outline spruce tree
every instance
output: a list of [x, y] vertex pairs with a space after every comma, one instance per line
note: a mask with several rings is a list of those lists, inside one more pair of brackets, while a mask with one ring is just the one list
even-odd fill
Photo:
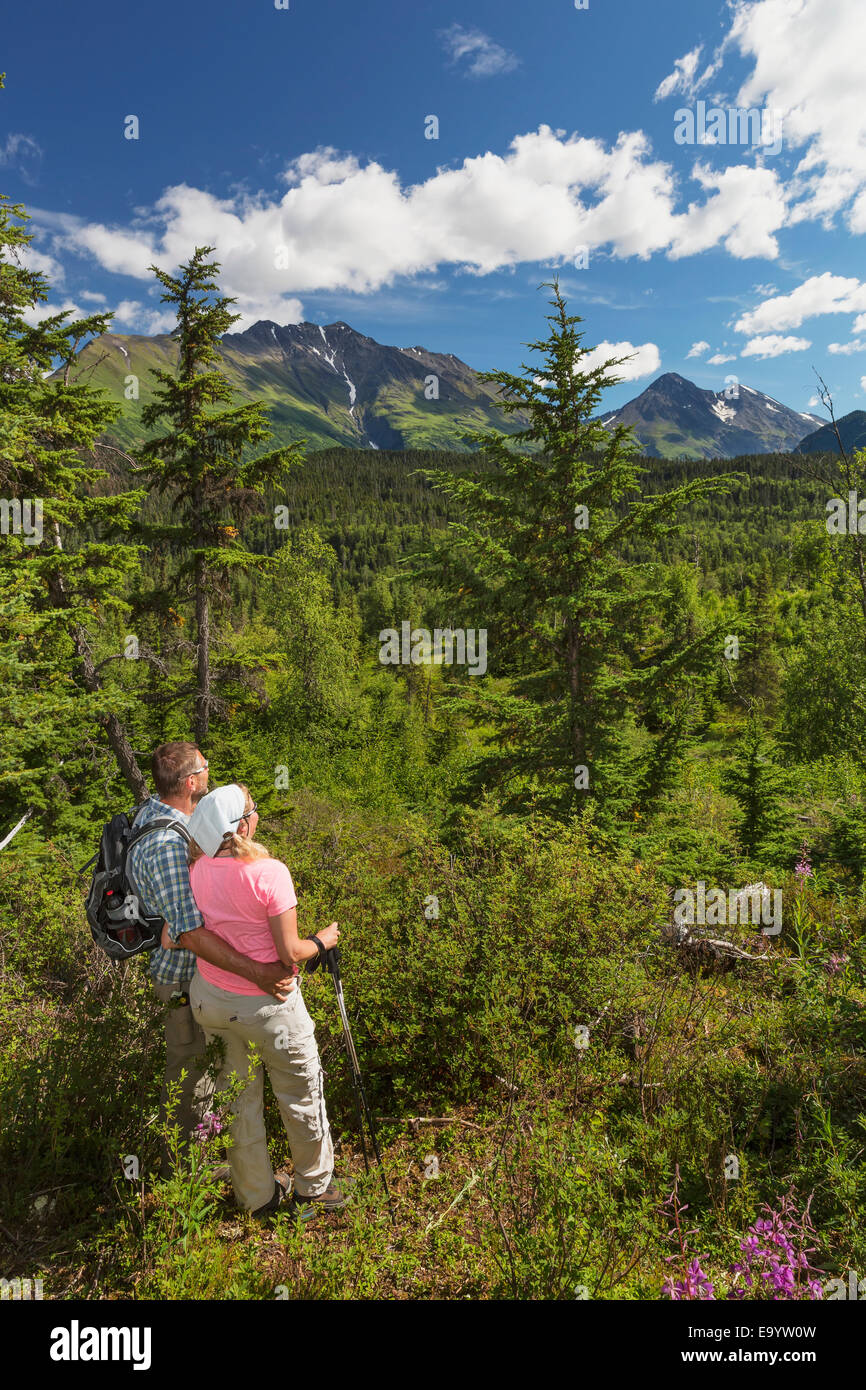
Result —
[[271, 438], [264, 405], [254, 402], [232, 407], [233, 390], [220, 366], [219, 339], [240, 316], [229, 311], [235, 300], [219, 295], [216, 277], [220, 265], [206, 260], [214, 248], [200, 246], [174, 277], [154, 266], [150, 267], [165, 290], [160, 299], [177, 307], [177, 372], [152, 371], [159, 383], [152, 401], [142, 412], [142, 425], [163, 427], [137, 451], [142, 471], [159, 493], [170, 497], [175, 522], [143, 533], [171, 547], [180, 560], [173, 578], [179, 594], [191, 586], [195, 613], [196, 678], [188, 693], [194, 693], [196, 742], [205, 743], [213, 710], [224, 706], [216, 691], [222, 681], [242, 674], [214, 664], [215, 636], [213, 628], [215, 608], [229, 596], [231, 576], [264, 568], [266, 559], [248, 550], [238, 539], [238, 522], [256, 507], [266, 486], [300, 459], [301, 443], [250, 458], [250, 448]]
[[101, 394], [75, 378], [75, 356], [82, 343], [105, 332], [112, 315], [102, 314], [72, 320], [68, 311], [33, 322], [50, 293], [45, 277], [27, 265], [27, 213], [0, 196], [0, 490], [3, 515], [0, 539], [0, 659], [4, 748], [0, 776], [11, 808], [46, 808], [54, 792], [63, 800], [58, 773], [62, 763], [64, 784], [93, 774], [93, 752], [101, 737], [109, 744], [127, 784], [139, 800], [148, 794], [121, 715], [131, 704], [108, 679], [109, 639], [129, 611], [123, 597], [129, 575], [138, 565], [138, 549], [124, 539], [143, 494], [104, 495], [105, 472], [94, 463], [94, 446], [117, 411]]
[[745, 852], [751, 856], [762, 850], [774, 858], [780, 854], [780, 837], [784, 824], [784, 817], [780, 802], [785, 790], [785, 777], [778, 764], [775, 744], [765, 733], [762, 724], [760, 703], [757, 703], [750, 714], [748, 722], [738, 742], [735, 757], [723, 776], [722, 786], [737, 802], [740, 813], [738, 836]]
[[742, 601], [744, 640], [741, 645], [738, 673], [737, 687], [749, 701], [760, 700], [769, 718], [774, 716], [778, 702], [780, 685], [780, 670], [776, 647], [776, 620], [771, 571], [765, 559], [751, 579]]
[[496, 731], [498, 750], [486, 759], [483, 773], [507, 778], [521, 802], [530, 791], [552, 810], [568, 812], [593, 799], [610, 811], [629, 800], [641, 778], [639, 768], [629, 793], [627, 767], [646, 752], [646, 734], [635, 726], [656, 688], [686, 681], [690, 669], [707, 663], [718, 633], [652, 631], [654, 563], [627, 562], [626, 549], [662, 542], [677, 529], [677, 514], [688, 504], [731, 486], [731, 478], [695, 479], [659, 496], [642, 496], [635, 443], [625, 427], [605, 428], [596, 417], [604, 389], [621, 380], [611, 372], [624, 358], [589, 367], [578, 315], [569, 315], [557, 281], [553, 281], [549, 337], [526, 345], [543, 359], [518, 373], [487, 371], [481, 379], [499, 384], [501, 411], [527, 419], [517, 433], [475, 432], [466, 438], [480, 450], [481, 471], [461, 475], [426, 469], [426, 476], [453, 501], [462, 520], [450, 526], [445, 544], [427, 551], [420, 567], [449, 593], [449, 614], [458, 606], [467, 621], [489, 627], [490, 672], [512, 678], [507, 689], [489, 681], [483, 691], [467, 680], [467, 695]]

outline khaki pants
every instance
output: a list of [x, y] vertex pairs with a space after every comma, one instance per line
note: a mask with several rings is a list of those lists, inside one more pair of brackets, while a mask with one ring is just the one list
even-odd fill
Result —
[[[210, 1109], [214, 1083], [202, 1073], [206, 1043], [205, 1035], [195, 1021], [190, 1005], [170, 1006], [172, 993], [188, 991], [189, 986], [152, 982], [154, 991], [165, 1006], [164, 1021], [166, 1053], [164, 1078], [161, 1099], [161, 1119], [165, 1118], [168, 1084], [181, 1081], [181, 1071], [186, 1070], [186, 1075], [181, 1083], [179, 1103], [172, 1117], [172, 1124], [178, 1126], [181, 1132], [181, 1150], [185, 1149], [189, 1140], [195, 1138], [195, 1129]], [[170, 1177], [172, 1169], [170, 1151], [163, 1139], [162, 1144], [161, 1174], [163, 1178]]]
[[[289, 1141], [294, 1168], [295, 1189], [299, 1196], [318, 1196], [328, 1188], [333, 1170], [333, 1147], [325, 1107], [322, 1073], [313, 1025], [298, 984], [282, 1004], [267, 996], [234, 994], [208, 983], [198, 971], [189, 989], [194, 1015], [208, 1039], [219, 1036], [225, 1044], [224, 1063], [216, 1086], [220, 1089], [233, 1071], [243, 1078], [249, 1074], [248, 1045], [255, 1042], [267, 1070]], [[229, 1151], [233, 1187], [239, 1207], [255, 1211], [273, 1198], [275, 1179], [268, 1152], [263, 1110], [263, 1072], [258, 1066], [233, 1107], [232, 1146]]]

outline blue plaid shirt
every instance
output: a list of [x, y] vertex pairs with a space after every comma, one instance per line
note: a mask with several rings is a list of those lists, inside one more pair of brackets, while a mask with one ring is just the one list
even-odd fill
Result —
[[[162, 915], [168, 924], [169, 934], [172, 940], [203, 925], [203, 919], [196, 905], [190, 885], [187, 842], [173, 830], [164, 828], [152, 833], [131, 849], [128, 860], [129, 876], [148, 915]], [[182, 948], [168, 950], [157, 946], [150, 954], [149, 969], [156, 983], [188, 986], [196, 970], [195, 953]], [[136, 829], [154, 818], [169, 817], [187, 824], [189, 817], [152, 796], [136, 815]]]

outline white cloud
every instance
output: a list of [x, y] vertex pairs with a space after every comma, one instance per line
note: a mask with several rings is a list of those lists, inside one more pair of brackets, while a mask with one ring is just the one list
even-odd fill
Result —
[[785, 191], [776, 172], [764, 167], [735, 165], [719, 171], [697, 163], [692, 176], [704, 189], [714, 189], [716, 193], [702, 204], [691, 203], [687, 213], [676, 217], [677, 231], [670, 254], [673, 259], [693, 255], [722, 243], [729, 254], [738, 259], [762, 256], [772, 258], [778, 256], [778, 244], [773, 234], [784, 225], [786, 216]]
[[698, 78], [695, 78], [704, 44], [699, 43], [697, 48], [686, 53], [674, 63], [674, 69], [658, 84], [652, 101], [662, 101], [676, 92], [683, 92], [685, 96], [691, 97], [710, 81], [722, 65], [718, 54]]
[[717, 353], [708, 359], [708, 365], [721, 365], [736, 360], [736, 354], [732, 355]]
[[465, 29], [462, 25], [456, 23], [439, 35], [453, 64], [458, 64], [464, 59], [470, 60], [465, 70], [470, 76], [486, 77], [513, 71], [519, 64], [518, 58], [481, 31]]
[[177, 320], [175, 313], [168, 309], [150, 307], [137, 300], [124, 299], [114, 309], [111, 331], [120, 331], [125, 330], [148, 335], [154, 335], [169, 332], [175, 328]]
[[4, 144], [0, 146], [0, 166], [4, 167], [15, 164], [22, 157], [41, 155], [42, 151], [37, 141], [32, 137], [19, 133], [9, 133]]
[[828, 353], [840, 355], [852, 355], [858, 353], [866, 352], [866, 342], [859, 339], [855, 339], [847, 343], [829, 343], [827, 349]]
[[860, 387], [862, 391], [866, 392], [866, 376], [860, 378]]
[[819, 398], [813, 395], [809, 400], [807, 404], [807, 409], [811, 410], [821, 405], [822, 404]]
[[[113, 319], [109, 326], [109, 331], [120, 332], [133, 332], [151, 335], [171, 331], [176, 325], [176, 314], [160, 307], [151, 307], [137, 300], [125, 299], [119, 302], [113, 311]], [[86, 306], [81, 308], [76, 301], [70, 298], [64, 299], [62, 303], [50, 303], [35, 306], [23, 314], [24, 320], [35, 325], [48, 317], [70, 310], [72, 319], [88, 317], [94, 313], [108, 312], [106, 296], [100, 293], [84, 291], [78, 297]]]
[[709, 342], [702, 340], [692, 344], [691, 348], [686, 355], [689, 358], [699, 357], [709, 350], [710, 346]]
[[611, 374], [619, 377], [625, 381], [633, 381], [658, 371], [662, 363], [658, 347], [655, 343], [649, 342], [636, 346], [628, 341], [614, 343], [603, 340], [580, 361], [580, 370], [588, 370], [600, 365], [612, 358], [628, 358], [631, 359], [611, 369]]
[[404, 276], [428, 275], [448, 265], [478, 276], [526, 263], [560, 264], [573, 258], [577, 247], [608, 248], [614, 257], [646, 257], [663, 250], [676, 259], [722, 244], [736, 257], [777, 254], [773, 233], [783, 220], [783, 201], [775, 172], [738, 165], [718, 174], [699, 164], [693, 177], [714, 195], [678, 214], [675, 210], [677, 186], [671, 165], [653, 158], [648, 138], [640, 132], [621, 134], [613, 147], [542, 125], [537, 131], [514, 137], [506, 155], [487, 153], [465, 159], [459, 168], [441, 169], [419, 185], [402, 185], [397, 173], [325, 147], [294, 159], [285, 173], [286, 193], [278, 199], [239, 193], [226, 200], [185, 184], [167, 188], [146, 220], [124, 229], [54, 216], [58, 243], [95, 258], [105, 269], [147, 280], [151, 262], [171, 269], [188, 258], [195, 245], [214, 244], [226, 292], [237, 296], [244, 326], [263, 316], [290, 323], [304, 316], [298, 294], [321, 290], [372, 293]]
[[[773, 297], [740, 317], [735, 324], [736, 331], [748, 333], [799, 327], [805, 319], [827, 314], [866, 310], [866, 284], [852, 277], [843, 277], [828, 272], [808, 279], [790, 293]], [[856, 322], [854, 331], [860, 331]]]
[[151, 318], [146, 322], [145, 332], [151, 335], [161, 334], [165, 334], [173, 331], [176, 326], [176, 317], [172, 314], [167, 312], [159, 313], [154, 311]]
[[[747, 74], [734, 98], [739, 106], [765, 106], [781, 118], [786, 152], [794, 151], [798, 166], [786, 185], [782, 178], [783, 161], [769, 169], [766, 158], [717, 169], [699, 162], [686, 177], [654, 154], [643, 131], [622, 132], [614, 145], [543, 126], [514, 138], [503, 155], [488, 151], [409, 185], [394, 171], [327, 148], [305, 152], [288, 167], [284, 197], [238, 193], [225, 200], [185, 184], [166, 189], [158, 203], [125, 227], [78, 223], [67, 215], [52, 214], [57, 247], [71, 246], [111, 271], [148, 281], [151, 261], [171, 269], [203, 243], [216, 245], [225, 290], [238, 297], [242, 328], [260, 316], [291, 323], [304, 315], [300, 295], [316, 290], [371, 294], [403, 277], [418, 277], [448, 266], [479, 276], [525, 263], [564, 264], [582, 246], [620, 258], [664, 253], [674, 260], [722, 246], [733, 258], [778, 257], [780, 229], [808, 218], [829, 222], [843, 211], [852, 230], [866, 231], [866, 113], [858, 55], [863, 39], [863, 0], [731, 0], [727, 33], [708, 61], [700, 43], [682, 56], [656, 89], [656, 98], [701, 90], [733, 52]], [[850, 311], [864, 317], [853, 328], [866, 333], [866, 286], [834, 276], [817, 276], [791, 295], [774, 295], [738, 321], [738, 331], [755, 336], [785, 332], [816, 313]], [[453, 62], [478, 77], [512, 70], [518, 59], [480, 30], [456, 23], [439, 34]], [[732, 157], [716, 147], [701, 153], [706, 161]], [[284, 246], [288, 264], [277, 270], [274, 252]]]
[[729, 104], [744, 108], [763, 107], [774, 116], [774, 128], [782, 131], [783, 148], [797, 160], [788, 188], [787, 224], [818, 219], [828, 225], [841, 213], [853, 233], [866, 232], [866, 104], [863, 100], [861, 64], [851, 57], [863, 51], [864, 35], [863, 0], [729, 0], [730, 26], [707, 68], [699, 76], [701, 45], [684, 54], [654, 92], [656, 101], [680, 92], [691, 100], [721, 69], [732, 50], [748, 65], [747, 73]]
[[[796, 172], [796, 188], [801, 200], [791, 220], [832, 216], [866, 185], [866, 105], [863, 101], [862, 65], [851, 56], [862, 52], [864, 37], [862, 0], [736, 0], [732, 26], [726, 41], [755, 63], [735, 98], [739, 105], [766, 105], [782, 117], [785, 145], [803, 151]], [[865, 229], [859, 225], [866, 217], [866, 202], [860, 197], [848, 216], [852, 231]]]
[[62, 304], [52, 303], [39, 304], [29, 307], [22, 311], [22, 317], [28, 323], [35, 326], [47, 318], [55, 316], [65, 311], [71, 311], [67, 323], [80, 319], [88, 317], [88, 311], [81, 309], [72, 299], [66, 299]]
[[83, 224], [59, 236], [59, 243], [89, 253], [107, 270], [142, 279], [150, 279], [149, 265], [155, 261], [155, 251], [152, 239], [137, 232], [114, 228], [108, 228], [101, 224]]
[[33, 185], [36, 181], [44, 150], [33, 137], [19, 133], [9, 133], [4, 144], [0, 145], [0, 168], [12, 168], [21, 176], [25, 183]]
[[164, 334], [173, 331], [177, 325], [177, 319], [175, 314], [168, 310], [151, 309], [145, 311], [139, 324], [140, 331], [149, 335]]
[[140, 319], [142, 307], [140, 301], [130, 300], [122, 300], [114, 310], [114, 323], [118, 325], [123, 324], [136, 324]]
[[789, 352], [805, 350], [811, 346], [810, 340], [789, 336], [769, 335], [751, 339], [742, 350], [741, 357], [774, 358]]
[[56, 287], [62, 284], [65, 276], [64, 269], [61, 263], [49, 255], [41, 252], [30, 244], [23, 244], [15, 248], [19, 260], [23, 267], [34, 272], [42, 274]]
[[861, 192], [855, 200], [848, 214], [848, 226], [853, 233], [860, 234], [866, 231], [866, 192]]

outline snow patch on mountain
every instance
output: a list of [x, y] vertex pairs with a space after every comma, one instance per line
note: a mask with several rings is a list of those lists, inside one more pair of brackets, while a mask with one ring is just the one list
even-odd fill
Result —
[[[326, 352], [321, 354], [335, 372], [337, 371], [334, 361], [334, 352], [332, 349], [330, 357]], [[325, 343], [326, 348], [330, 348], [323, 326], [319, 325], [319, 330], [321, 334], [322, 338]]]

